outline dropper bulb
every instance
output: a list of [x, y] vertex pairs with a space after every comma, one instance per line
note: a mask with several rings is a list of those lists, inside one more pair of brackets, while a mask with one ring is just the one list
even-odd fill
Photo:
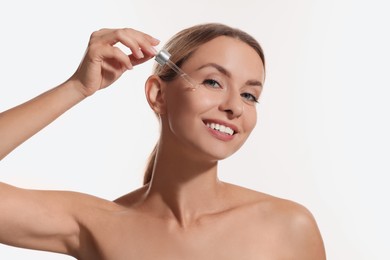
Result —
[[169, 52], [164, 49], [163, 49], [158, 52], [158, 53], [155, 57], [156, 62], [157, 62], [162, 66], [166, 64], [169, 60], [171, 55]]
[[160, 64], [162, 66], [167, 65], [181, 77], [185, 80], [192, 86], [192, 90], [194, 91], [196, 89], [197, 85], [194, 80], [190, 77], [184, 72], [174, 63], [170, 60], [171, 54], [167, 51], [164, 49], [163, 49], [159, 51], [155, 57], [156, 62]]

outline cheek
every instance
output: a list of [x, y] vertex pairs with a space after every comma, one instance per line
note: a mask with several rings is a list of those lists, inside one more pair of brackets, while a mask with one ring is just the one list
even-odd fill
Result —
[[[197, 131], [198, 128], [202, 126], [200, 118], [201, 113], [205, 111], [205, 107], [208, 107], [211, 103], [209, 99], [205, 99], [198, 91], [194, 91], [185, 89], [172, 89], [166, 96], [166, 127], [170, 129], [169, 131], [180, 136], [185, 136], [193, 131]], [[189, 128], [192, 131], [188, 131]]]
[[191, 108], [195, 109], [200, 113], [205, 112], [211, 109], [218, 107], [218, 105], [220, 97], [216, 95], [212, 95], [212, 93], [208, 93], [208, 91], [201, 88], [198, 88], [198, 89], [194, 91], [189, 95], [187, 100], [188, 104]]
[[216, 106], [217, 98], [210, 95], [200, 89], [192, 91], [192, 90], [185, 89], [183, 90], [172, 91], [167, 97], [167, 110], [170, 115], [177, 117], [184, 117], [193, 116], [197, 114], [200, 114]]
[[255, 107], [251, 107], [245, 111], [246, 113], [246, 118], [244, 123], [245, 125], [245, 127], [249, 134], [253, 129], [254, 129], [257, 123], [257, 111]]

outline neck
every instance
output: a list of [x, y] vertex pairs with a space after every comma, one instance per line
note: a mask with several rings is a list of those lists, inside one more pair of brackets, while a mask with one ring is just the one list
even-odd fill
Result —
[[154, 208], [163, 213], [165, 217], [174, 218], [181, 227], [187, 226], [198, 219], [203, 215], [213, 213], [218, 209], [217, 205], [221, 205], [220, 201], [222, 188], [223, 184], [218, 180], [217, 171], [218, 161], [205, 161], [180, 151], [173, 149], [169, 149], [160, 143], [157, 152], [152, 178], [149, 184], [145, 202], [148, 202]]

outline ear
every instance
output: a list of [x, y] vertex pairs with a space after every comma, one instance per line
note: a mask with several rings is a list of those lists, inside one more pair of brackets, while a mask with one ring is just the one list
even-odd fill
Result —
[[165, 101], [163, 93], [164, 82], [156, 75], [151, 75], [147, 80], [145, 84], [145, 94], [148, 102], [150, 106], [155, 113], [159, 115], [165, 114], [166, 110]]

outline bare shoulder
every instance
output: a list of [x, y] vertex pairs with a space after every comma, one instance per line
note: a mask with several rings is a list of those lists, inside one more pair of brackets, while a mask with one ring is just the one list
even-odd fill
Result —
[[326, 259], [323, 241], [315, 219], [312, 213], [304, 206], [296, 202], [237, 186], [232, 185], [232, 189], [244, 199], [241, 202], [245, 211], [250, 211], [251, 215], [251, 220], [254, 225], [252, 228], [256, 229], [260, 232], [265, 230], [272, 238], [278, 244], [279, 248], [285, 248], [285, 252], [292, 255], [297, 259], [317, 259], [319, 260]]

